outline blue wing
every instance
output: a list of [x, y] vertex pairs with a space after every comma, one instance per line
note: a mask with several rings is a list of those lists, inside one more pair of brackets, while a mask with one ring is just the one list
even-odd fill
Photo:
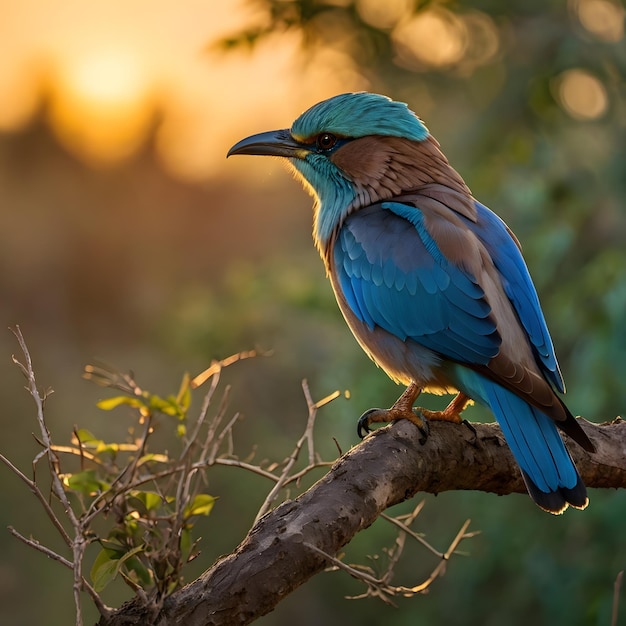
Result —
[[505, 292], [510, 300], [531, 343], [544, 373], [560, 392], [565, 392], [564, 382], [557, 361], [553, 345], [535, 288], [520, 250], [505, 223], [495, 213], [476, 201], [477, 221], [465, 220], [468, 228], [477, 235], [486, 248], [500, 274]]
[[[372, 328], [376, 324], [402, 339], [411, 338], [439, 354], [460, 362], [485, 365], [498, 351], [500, 339], [482, 290], [473, 278], [443, 256], [424, 225], [422, 212], [412, 206], [396, 202], [387, 202], [362, 209], [348, 218], [340, 232], [334, 249], [335, 263], [345, 297], [358, 318]], [[560, 392], [565, 390], [551, 339], [536, 292], [520, 250], [505, 223], [489, 209], [476, 201], [477, 222], [461, 217], [466, 227], [478, 237], [488, 251], [499, 274], [505, 291], [533, 348], [538, 364], [548, 379]]]
[[447, 358], [461, 363], [486, 365], [499, 351], [500, 338], [482, 289], [470, 275], [448, 261], [440, 252], [424, 226], [421, 212], [412, 207], [398, 203], [382, 203], [362, 209], [348, 218], [339, 233], [334, 248], [334, 262], [343, 294], [355, 315], [372, 329], [379, 326], [403, 340], [409, 338]]

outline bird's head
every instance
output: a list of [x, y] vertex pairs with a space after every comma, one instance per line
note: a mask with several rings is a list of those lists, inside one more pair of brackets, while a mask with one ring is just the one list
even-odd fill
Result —
[[316, 200], [314, 234], [317, 243], [322, 249], [348, 214], [356, 209], [409, 192], [436, 180], [447, 161], [421, 120], [403, 103], [393, 101], [385, 96], [364, 92], [342, 94], [316, 104], [298, 117], [289, 129], [260, 133], [242, 140], [233, 146], [227, 154], [267, 155], [285, 157]]

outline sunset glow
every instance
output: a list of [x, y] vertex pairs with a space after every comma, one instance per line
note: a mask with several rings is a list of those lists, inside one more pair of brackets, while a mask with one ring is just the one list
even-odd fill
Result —
[[71, 63], [60, 68], [52, 87], [51, 118], [52, 126], [61, 142], [71, 151], [93, 163], [111, 163], [130, 156], [144, 141], [152, 117], [153, 91], [146, 68], [141, 67], [136, 56], [129, 51], [102, 48], [84, 56], [73, 59]]
[[253, 55], [246, 51], [225, 54], [216, 48], [215, 41], [234, 32], [254, 18], [256, 9], [246, 0], [215, 2], [156, 0], [127, 3], [120, 0], [24, 0], [19, 3], [3, 3], [0, 33], [3, 57], [12, 63], [0, 65], [0, 131], [12, 131], [24, 127], [41, 107], [45, 96], [47, 121], [58, 140], [71, 153], [92, 166], [110, 166], [133, 156], [152, 132], [158, 159], [174, 177], [192, 180], [206, 179], [224, 165], [226, 148], [244, 133], [285, 123], [314, 101], [339, 91], [368, 87], [345, 59], [335, 59], [345, 67], [335, 75], [330, 65], [332, 54], [303, 77], [297, 73], [300, 43], [298, 37], [285, 35], [260, 44]]

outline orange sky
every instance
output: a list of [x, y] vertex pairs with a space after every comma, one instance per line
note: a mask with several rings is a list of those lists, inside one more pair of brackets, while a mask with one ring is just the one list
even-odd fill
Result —
[[[191, 179], [206, 178], [224, 163], [225, 150], [244, 135], [275, 126], [280, 128], [313, 102], [345, 89], [364, 87], [356, 75], [345, 71], [339, 76], [331, 70], [332, 60], [318, 64], [303, 77], [297, 66], [298, 43], [296, 37], [282, 35], [259, 46], [253, 54], [243, 51], [222, 55], [211, 44], [254, 18], [254, 12], [244, 0], [63, 0], [1, 0], [0, 51], [5, 62], [0, 65], [0, 130], [11, 131], [28, 123], [45, 88], [51, 96], [50, 123], [60, 141], [74, 154], [95, 165], [115, 162], [127, 156], [143, 143], [157, 107], [163, 118], [157, 137], [158, 155], [172, 174]], [[351, 66], [342, 59], [344, 68]]]
[[[0, 0], [0, 132], [19, 129], [29, 122], [44, 92], [51, 98], [49, 122], [58, 139], [75, 155], [94, 166], [115, 163], [133, 154], [150, 131], [157, 109], [162, 120], [156, 136], [158, 155], [166, 169], [175, 176], [192, 180], [208, 178], [224, 165], [224, 153], [232, 143], [249, 133], [288, 125], [297, 113], [319, 100], [342, 91], [369, 88], [348, 57], [336, 51], [321, 52], [316, 62], [303, 66], [298, 63], [298, 35], [279, 34], [249, 52], [219, 53], [211, 44], [260, 16], [251, 1], [237, 0]], [[444, 66], [461, 62], [478, 65], [496, 56], [499, 47], [498, 30], [489, 16], [469, 8], [461, 18], [438, 5], [411, 17], [411, 0], [387, 0], [382, 14], [379, 0], [359, 0], [356, 6], [364, 20], [390, 27], [400, 63], [406, 66]], [[571, 116], [586, 120], [601, 115], [608, 105], [603, 85], [589, 74], [575, 69], [556, 78], [554, 96]], [[584, 28], [606, 42], [622, 39], [624, 9], [612, 0], [570, 0], [569, 6]], [[483, 48], [470, 45], [475, 34]]]

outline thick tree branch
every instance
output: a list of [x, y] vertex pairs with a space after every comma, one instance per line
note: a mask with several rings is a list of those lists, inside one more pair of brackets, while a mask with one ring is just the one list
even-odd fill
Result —
[[[281, 599], [329, 564], [322, 553], [334, 556], [356, 533], [370, 525], [387, 508], [411, 497], [417, 492], [438, 493], [449, 490], [479, 490], [502, 495], [525, 490], [518, 470], [498, 426], [494, 424], [474, 424], [475, 433], [469, 427], [433, 422], [428, 440], [420, 445], [421, 433], [410, 423], [403, 421], [379, 430], [338, 459], [326, 476], [293, 501], [287, 501], [260, 519], [235, 551], [216, 563], [200, 577], [168, 598], [160, 615], [153, 622], [135, 600], [129, 602], [112, 616], [101, 620], [101, 626], [116, 626], [134, 624], [166, 626], [195, 626], [247, 624], [272, 610]], [[588, 487], [626, 488], [626, 423], [619, 419], [614, 422], [600, 426], [581, 420], [581, 424], [598, 449], [595, 455], [589, 455], [572, 442], [569, 448], [583, 478]]]

